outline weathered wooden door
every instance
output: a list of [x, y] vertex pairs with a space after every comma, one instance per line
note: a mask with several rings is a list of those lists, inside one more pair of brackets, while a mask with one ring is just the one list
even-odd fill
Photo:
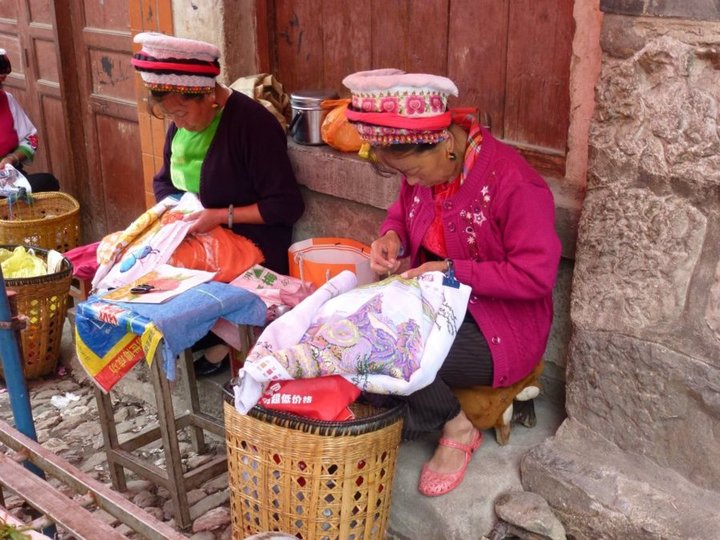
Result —
[[[85, 223], [87, 240], [97, 239], [106, 233], [122, 229], [145, 210], [140, 141], [135, 93], [135, 75], [129, 59], [133, 51], [127, 0], [106, 0], [99, 2], [84, 0], [55, 0], [58, 23], [62, 20], [72, 28], [72, 34], [63, 33], [64, 47], [72, 39], [77, 95], [78, 116], [80, 120], [78, 127], [83, 133], [83, 150], [87, 176], [78, 183], [83, 186], [80, 194], [81, 204], [89, 209], [91, 218]], [[65, 76], [69, 87], [74, 83]]]
[[39, 130], [40, 148], [31, 171], [50, 171], [59, 178], [62, 190], [72, 194], [80, 201], [84, 241], [93, 241], [110, 232], [124, 228], [145, 209], [140, 142], [135, 94], [135, 78], [130, 62], [132, 46], [127, 0], [1, 0], [0, 5], [0, 47], [7, 50], [14, 69], [6, 84], [7, 90], [16, 96]]
[[569, 79], [573, 32], [573, 0], [368, 0], [364, 2], [349, 2], [341, 0], [277, 0], [259, 4], [265, 25], [258, 24], [260, 68], [272, 71], [290, 92], [306, 88], [328, 88], [347, 93], [341, 83], [343, 77], [353, 71], [388, 67], [446, 75], [455, 81], [460, 91], [460, 98], [452, 101], [452, 105], [476, 106], [491, 119], [493, 133], [516, 147], [542, 172], [563, 176], [569, 120]]
[[58, 47], [55, 29], [53, 8], [51, 0], [1, 0], [0, 5], [0, 47], [7, 50], [13, 69], [6, 82], [6, 90], [17, 98], [38, 130], [39, 148], [33, 164], [27, 168], [32, 172], [52, 172], [60, 181], [65, 191], [76, 193], [76, 187], [72, 161], [69, 157], [71, 153], [68, 127], [63, 109], [59, 64]]

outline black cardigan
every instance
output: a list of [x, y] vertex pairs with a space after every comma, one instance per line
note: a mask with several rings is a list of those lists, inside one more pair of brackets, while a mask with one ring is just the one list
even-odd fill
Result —
[[[231, 204], [238, 207], [257, 203], [264, 224], [235, 224], [232, 230], [256, 243], [265, 256], [264, 266], [282, 274], [288, 274], [288, 260], [287, 251], [292, 239], [292, 226], [304, 213], [304, 203], [287, 154], [287, 138], [276, 119], [261, 105], [243, 94], [233, 91], [227, 100], [216, 132], [202, 165], [199, 198], [205, 208], [226, 208]], [[154, 178], [153, 188], [157, 202], [169, 195], [183, 193], [172, 184], [170, 177], [171, 142], [178, 128], [172, 122], [165, 138], [163, 166]]]

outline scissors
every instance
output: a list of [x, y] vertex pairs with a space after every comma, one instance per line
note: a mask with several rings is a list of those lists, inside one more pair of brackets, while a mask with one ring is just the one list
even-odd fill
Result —
[[150, 284], [138, 284], [130, 289], [131, 294], [146, 294], [152, 292], [155, 288], [155, 286]]

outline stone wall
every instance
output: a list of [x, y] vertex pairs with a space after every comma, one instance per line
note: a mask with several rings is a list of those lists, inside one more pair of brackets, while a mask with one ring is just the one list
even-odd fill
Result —
[[180, 0], [172, 0], [172, 12], [174, 36], [203, 40], [215, 44], [220, 50], [221, 75], [217, 78], [221, 82], [230, 84], [238, 78], [259, 73], [258, 57], [256, 0], [210, 0], [187, 2]]
[[[597, 108], [591, 131], [588, 187], [579, 226], [571, 310], [573, 328], [567, 372], [567, 421], [554, 439], [530, 452], [522, 464], [525, 487], [544, 496], [560, 514], [568, 531], [581, 538], [717, 538], [720, 533], [720, 446], [717, 439], [720, 428], [720, 133], [717, 126], [720, 101], [720, 23], [689, 21], [713, 7], [714, 12], [705, 18], [717, 20], [717, 3], [607, 1], [601, 41], [603, 52], [602, 74], [596, 89]], [[687, 3], [686, 18], [678, 18]]]

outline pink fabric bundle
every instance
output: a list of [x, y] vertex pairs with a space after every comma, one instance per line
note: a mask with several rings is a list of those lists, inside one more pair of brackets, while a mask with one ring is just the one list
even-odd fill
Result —
[[93, 278], [99, 266], [97, 259], [97, 249], [100, 242], [96, 242], [90, 244], [79, 246], [68, 251], [63, 255], [73, 264], [73, 276], [77, 278], [87, 280]]

